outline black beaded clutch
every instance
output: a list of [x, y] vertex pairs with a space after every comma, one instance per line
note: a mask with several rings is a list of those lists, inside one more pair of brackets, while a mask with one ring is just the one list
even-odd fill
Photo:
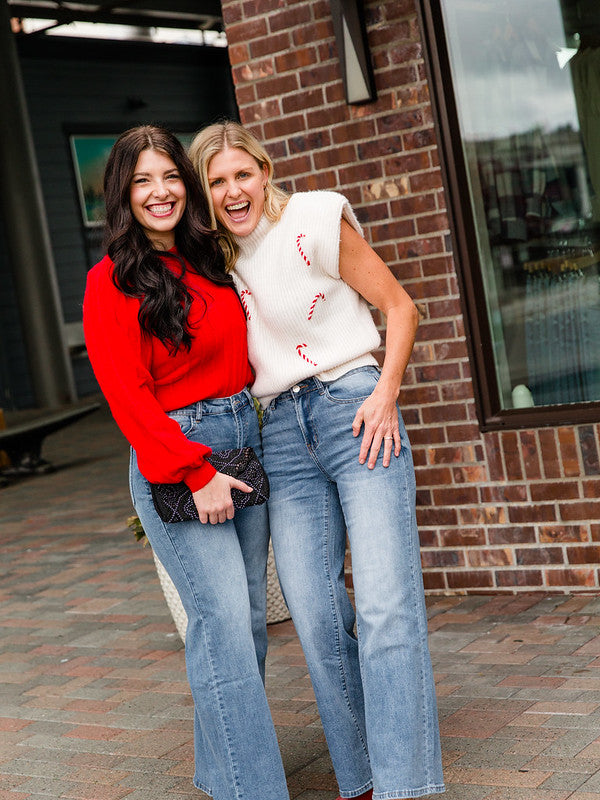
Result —
[[[249, 506], [262, 504], [269, 498], [269, 485], [268, 478], [260, 461], [251, 447], [245, 447], [214, 452], [204, 457], [216, 470], [240, 480], [252, 487], [252, 492], [246, 493], [234, 488], [230, 491], [234, 506], [238, 510]], [[150, 484], [152, 496], [156, 511], [163, 521], [172, 523], [199, 518], [191, 491], [184, 482]]]

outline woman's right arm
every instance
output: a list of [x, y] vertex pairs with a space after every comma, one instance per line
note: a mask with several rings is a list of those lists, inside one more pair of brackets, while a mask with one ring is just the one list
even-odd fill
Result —
[[101, 263], [89, 273], [84, 301], [83, 318], [87, 349], [94, 372], [119, 427], [136, 452], [141, 473], [152, 483], [185, 481], [193, 492], [205, 486], [217, 471], [203, 457], [211, 451], [209, 447], [187, 439], [176, 422], [163, 411], [154, 394], [154, 382], [145, 359], [142, 335], [137, 316], [140, 303], [135, 299], [127, 297], [115, 287], [105, 263]]
[[234, 517], [231, 488], [252, 491], [245, 483], [217, 471], [203, 457], [211, 452], [210, 446], [188, 440], [176, 422], [163, 411], [153, 392], [154, 380], [144, 361], [144, 351], [138, 317], [139, 303], [133, 298], [128, 298], [114, 286], [107, 270], [100, 270], [99, 265], [89, 273], [84, 302], [84, 328], [88, 354], [97, 379], [120, 429], [136, 452], [140, 471], [152, 483], [176, 483], [183, 480], [192, 491], [201, 522], [215, 524]]

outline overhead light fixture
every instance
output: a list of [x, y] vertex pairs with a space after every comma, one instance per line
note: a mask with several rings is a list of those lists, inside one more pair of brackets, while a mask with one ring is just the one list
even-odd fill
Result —
[[376, 100], [376, 93], [372, 69], [370, 61], [366, 30], [360, 0], [330, 0], [335, 36], [342, 69], [342, 74], [346, 99], [347, 104], [358, 104], [370, 102]]

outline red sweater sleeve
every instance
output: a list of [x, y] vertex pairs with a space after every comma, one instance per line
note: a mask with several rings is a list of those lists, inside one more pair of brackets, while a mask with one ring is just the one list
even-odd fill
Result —
[[125, 296], [111, 281], [111, 261], [107, 257], [88, 273], [83, 309], [84, 332], [89, 358], [100, 387], [108, 402], [116, 422], [136, 453], [140, 471], [151, 483], [184, 481], [193, 492], [205, 485], [217, 472], [203, 457], [212, 451], [205, 445], [188, 440], [182, 432], [177, 422], [168, 416], [157, 401], [154, 391], [154, 382], [145, 359], [143, 336], [138, 320], [139, 300]]

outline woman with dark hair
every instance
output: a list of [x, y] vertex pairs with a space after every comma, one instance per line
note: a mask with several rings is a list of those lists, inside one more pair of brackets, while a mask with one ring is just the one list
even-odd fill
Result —
[[[133, 503], [151, 545], [176, 586], [188, 617], [185, 647], [187, 671], [195, 708], [195, 785], [218, 800], [287, 800], [288, 796], [282, 763], [264, 689], [264, 667], [266, 651], [266, 566], [268, 547], [268, 525], [265, 505], [234, 510], [230, 490], [251, 491], [245, 483], [215, 470], [205, 458], [213, 450], [251, 446], [260, 454], [258, 423], [253, 401], [246, 387], [251, 378], [247, 355], [245, 316], [208, 219], [206, 203], [198, 178], [179, 140], [165, 129], [143, 125], [125, 132], [113, 146], [105, 171], [106, 235], [107, 255], [89, 272], [84, 302], [84, 326], [89, 358], [115, 419], [131, 445], [130, 486]], [[199, 520], [164, 523], [153, 506], [150, 483], [183, 483], [190, 488]]]

